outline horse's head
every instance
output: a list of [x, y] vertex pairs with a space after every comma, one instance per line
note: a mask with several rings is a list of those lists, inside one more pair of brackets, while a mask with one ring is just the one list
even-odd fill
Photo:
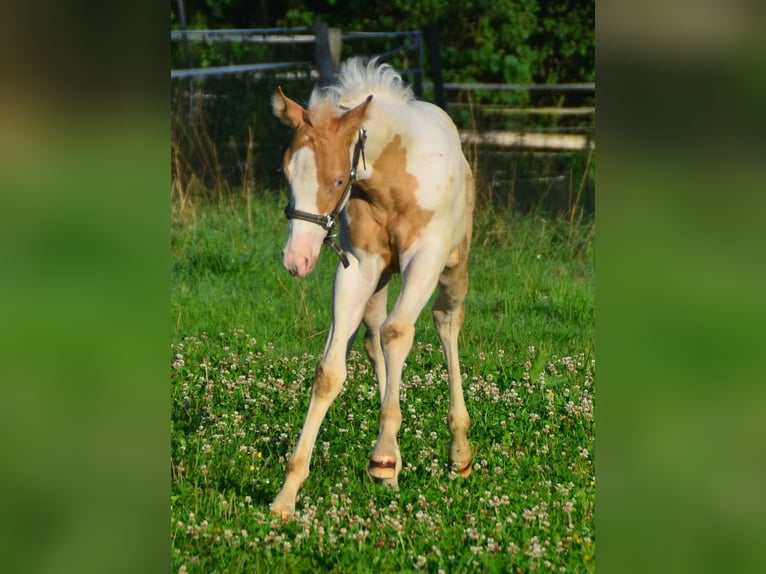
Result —
[[276, 117], [295, 130], [294, 138], [284, 157], [283, 170], [290, 186], [290, 204], [287, 212], [290, 219], [290, 230], [287, 242], [283, 250], [283, 264], [292, 275], [302, 277], [313, 271], [319, 256], [322, 243], [328, 232], [327, 228], [317, 221], [334, 212], [343, 198], [343, 193], [349, 183], [351, 167], [351, 151], [357, 132], [364, 121], [371, 96], [360, 105], [345, 111], [330, 103], [325, 103], [306, 109], [288, 97], [278, 88], [272, 99], [272, 108]]

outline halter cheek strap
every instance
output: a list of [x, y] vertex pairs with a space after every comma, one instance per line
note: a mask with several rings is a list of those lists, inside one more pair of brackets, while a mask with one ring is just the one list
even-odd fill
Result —
[[319, 225], [328, 232], [322, 243], [334, 249], [345, 269], [349, 266], [348, 257], [335, 239], [337, 235], [337, 219], [349, 196], [353, 185], [357, 179], [357, 168], [360, 157], [366, 170], [366, 164], [364, 156], [364, 146], [366, 139], [366, 130], [360, 129], [358, 139], [354, 149], [352, 165], [349, 175], [349, 180], [334, 210], [329, 214], [319, 215], [294, 209], [289, 204], [285, 209], [285, 214], [288, 219], [298, 219]]

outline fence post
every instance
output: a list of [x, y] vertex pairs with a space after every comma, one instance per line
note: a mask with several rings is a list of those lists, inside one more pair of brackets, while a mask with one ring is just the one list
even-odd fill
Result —
[[[187, 28], [184, 0], [177, 0], [177, 3], [181, 28], [183, 32], [186, 32]], [[194, 110], [193, 101], [193, 95], [194, 79], [190, 77], [188, 82], [189, 104], [189, 118], [192, 119]], [[182, 43], [187, 68], [192, 68], [188, 39], [184, 33]]]
[[417, 69], [414, 75], [414, 92], [417, 98], [422, 99], [423, 95], [423, 88], [424, 64], [424, 60], [423, 56], [424, 52], [424, 36], [423, 31], [419, 32], [416, 58], [416, 65]]
[[328, 29], [328, 36], [330, 52], [334, 70], [336, 72], [339, 70], [341, 62], [341, 52], [342, 44], [341, 29], [332, 27]]
[[436, 23], [432, 22], [426, 26], [425, 31], [426, 38], [428, 43], [431, 66], [431, 74], [433, 82], [435, 102], [439, 107], [446, 110], [446, 101], [444, 93], [444, 85], [442, 75], [442, 68], [440, 54], [440, 49], [439, 32]]
[[[317, 20], [314, 25], [315, 39], [315, 59], [317, 68], [319, 75], [319, 82], [320, 86], [325, 86], [331, 83], [335, 77], [335, 69], [333, 63], [333, 58], [330, 35], [328, 25], [324, 22]], [[339, 44], [339, 33], [337, 42]]]

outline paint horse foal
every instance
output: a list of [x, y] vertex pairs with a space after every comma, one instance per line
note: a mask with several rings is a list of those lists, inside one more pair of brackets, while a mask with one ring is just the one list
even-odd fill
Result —
[[[416, 99], [392, 67], [354, 58], [344, 63], [335, 86], [313, 90], [307, 110], [278, 90], [272, 100], [274, 114], [295, 131], [293, 142], [285, 154], [283, 168], [292, 192], [287, 212], [291, 228], [283, 253], [283, 264], [293, 276], [303, 277], [314, 270], [323, 242], [332, 246], [341, 258], [334, 282], [333, 318], [325, 350], [315, 375], [308, 412], [297, 445], [287, 465], [283, 487], [270, 507], [273, 513], [288, 517], [294, 512], [297, 491], [308, 476], [310, 460], [321, 423], [346, 378], [346, 354], [362, 319], [366, 327], [365, 346], [378, 382], [381, 401], [377, 442], [372, 452], [366, 472], [389, 486], [397, 488], [402, 462], [396, 436], [402, 422], [399, 395], [402, 367], [413, 342], [415, 321], [438, 284], [440, 292], [433, 306], [433, 317], [447, 360], [450, 390], [448, 421], [451, 437], [449, 453], [451, 468], [465, 476], [471, 472], [472, 452], [466, 436], [471, 422], [465, 406], [458, 360], [457, 338], [464, 318], [464, 300], [468, 287], [467, 263], [472, 227], [474, 188], [472, 172], [462, 152], [458, 132], [449, 117], [437, 106]], [[386, 310], [388, 281], [394, 272], [402, 273], [401, 293], [389, 315]], [[342, 217], [341, 247], [332, 239], [336, 215]]]

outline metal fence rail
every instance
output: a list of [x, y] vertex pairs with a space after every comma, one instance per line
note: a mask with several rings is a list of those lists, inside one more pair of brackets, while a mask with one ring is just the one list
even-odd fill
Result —
[[196, 77], [212, 76], [228, 74], [235, 74], [267, 71], [292, 68], [305, 68], [314, 65], [310, 60], [305, 62], [287, 63], [250, 64], [200, 68], [193, 68], [187, 69], [171, 70], [171, 79], [180, 79]]
[[310, 28], [301, 28], [248, 29], [199, 30], [171, 30], [171, 41], [208, 42], [230, 42], [272, 44], [313, 43], [315, 40], [315, 36]]
[[[292, 42], [297, 43], [310, 43], [315, 41], [316, 37], [311, 28], [307, 27], [300, 27], [296, 28], [242, 29], [202, 30], [171, 30], [171, 41], [181, 41], [186, 40], [196, 42], [242, 42], [271, 43], [275, 44]], [[406, 31], [404, 32], [348, 32], [340, 34], [343, 40], [354, 40], [399, 38], [422, 37], [422, 31]]]
[[[196, 30], [171, 30], [171, 42], [224, 42], [279, 45], [317, 43], [317, 67], [320, 67], [320, 46], [328, 42], [320, 33], [322, 28], [297, 27], [293, 28]], [[386, 32], [356, 32], [340, 33], [336, 31], [340, 40], [356, 40], [414, 38], [412, 42], [377, 55], [382, 61], [402, 52], [417, 52], [417, 67], [406, 71], [422, 78], [423, 72], [422, 66], [424, 43], [422, 31]], [[290, 68], [305, 68], [315, 64], [312, 62], [291, 62], [287, 63], [269, 63], [234, 65], [199, 68], [175, 69], [171, 71], [171, 79], [183, 79], [231, 74], [253, 73]], [[334, 48], [339, 52], [340, 46]], [[324, 27], [325, 34], [328, 29]]]
[[480, 90], [503, 91], [595, 91], [595, 82], [580, 82], [578, 83], [540, 84], [515, 84], [493, 83], [444, 83], [444, 90], [461, 91], [473, 91]]

